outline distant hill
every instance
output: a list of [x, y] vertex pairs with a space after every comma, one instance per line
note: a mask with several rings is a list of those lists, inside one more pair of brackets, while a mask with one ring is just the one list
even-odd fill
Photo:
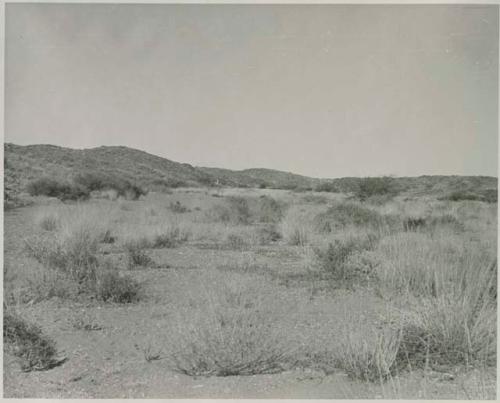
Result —
[[[86, 172], [99, 172], [121, 178], [152, 191], [160, 191], [170, 187], [189, 186], [197, 187], [202, 186], [259, 187], [305, 190], [310, 189], [345, 192], [355, 191], [359, 185], [361, 178], [318, 179], [276, 170], [260, 168], [235, 171], [221, 168], [194, 167], [188, 164], [176, 162], [138, 150], [121, 146], [105, 146], [89, 149], [78, 150], [51, 145], [35, 145], [23, 146], [8, 143], [4, 144], [4, 184], [6, 195], [14, 196], [24, 191], [30, 181], [43, 177], [47, 177], [67, 181], [78, 174]], [[480, 191], [497, 188], [497, 178], [481, 176], [421, 176], [393, 178], [399, 190], [411, 195], [431, 194], [440, 195], [455, 191]]]

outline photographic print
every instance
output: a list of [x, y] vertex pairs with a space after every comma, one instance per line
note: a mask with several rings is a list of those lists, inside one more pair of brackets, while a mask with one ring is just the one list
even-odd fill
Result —
[[498, 5], [234, 4], [6, 3], [5, 8], [5, 48], [3, 390], [5, 398], [85, 398], [448, 399], [496, 399], [497, 327], [498, 55], [499, 36]]

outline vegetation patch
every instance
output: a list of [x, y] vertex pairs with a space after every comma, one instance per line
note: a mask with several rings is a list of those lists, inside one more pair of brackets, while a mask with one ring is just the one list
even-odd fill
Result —
[[320, 233], [329, 233], [336, 230], [342, 229], [348, 226], [352, 226], [374, 228], [378, 228], [387, 224], [386, 218], [376, 211], [362, 206], [355, 203], [337, 203], [327, 209], [327, 211], [319, 214], [314, 218], [313, 223], [316, 230]]
[[10, 311], [4, 309], [3, 324], [4, 352], [8, 353], [20, 358], [21, 367], [23, 371], [44, 370], [51, 368], [62, 363], [62, 360], [56, 358], [57, 351], [55, 342], [50, 338], [42, 333], [41, 329], [37, 326], [24, 320], [18, 315]]

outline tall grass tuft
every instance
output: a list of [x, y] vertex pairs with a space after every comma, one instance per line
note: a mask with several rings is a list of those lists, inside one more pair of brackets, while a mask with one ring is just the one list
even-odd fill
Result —
[[4, 310], [3, 323], [4, 352], [12, 354], [20, 358], [21, 369], [24, 371], [41, 370], [48, 369], [58, 364], [58, 360], [55, 357], [57, 353], [55, 341], [43, 334], [39, 327], [26, 321], [13, 312]]
[[290, 359], [291, 344], [281, 326], [277, 303], [271, 290], [246, 281], [228, 282], [227, 276], [221, 276], [203, 280], [203, 290], [196, 298], [191, 300], [190, 305], [198, 308], [188, 315], [180, 313], [176, 333], [170, 343], [175, 349], [170, 358], [171, 365], [175, 371], [194, 376], [223, 376], [273, 373], [282, 371]]

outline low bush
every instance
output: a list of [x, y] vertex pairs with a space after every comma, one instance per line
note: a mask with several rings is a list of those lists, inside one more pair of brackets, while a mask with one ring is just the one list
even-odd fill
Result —
[[282, 237], [281, 233], [279, 232], [277, 227], [274, 225], [268, 225], [258, 229], [257, 234], [259, 241], [260, 245], [266, 245], [273, 242], [279, 241]]
[[127, 266], [129, 270], [133, 270], [137, 267], [152, 267], [155, 265], [152, 259], [146, 252], [140, 243], [130, 242], [125, 245], [127, 262]]
[[316, 186], [314, 190], [317, 192], [326, 192], [339, 193], [340, 191], [338, 187], [335, 183], [323, 181], [317, 185]]
[[60, 182], [54, 179], [48, 178], [41, 178], [28, 183], [26, 189], [28, 193], [33, 196], [40, 196], [55, 197], [61, 200], [79, 200], [88, 198], [90, 193], [87, 189], [77, 184], [73, 184], [65, 182]]
[[56, 359], [57, 350], [55, 342], [50, 338], [43, 334], [39, 327], [26, 321], [16, 314], [4, 309], [3, 326], [4, 352], [11, 354], [20, 358], [22, 371], [41, 370], [49, 369], [61, 362]]
[[139, 295], [141, 287], [139, 283], [129, 276], [120, 274], [117, 270], [108, 266], [102, 270], [98, 277], [96, 294], [99, 299], [106, 302], [125, 303], [133, 303], [140, 299], [140, 295]]
[[227, 202], [224, 204], [219, 204], [212, 207], [206, 211], [206, 216], [210, 221], [228, 223], [236, 225], [246, 225], [250, 223], [251, 219], [251, 212], [247, 201], [245, 198], [232, 196], [227, 198]]
[[326, 212], [320, 213], [314, 218], [313, 223], [316, 230], [320, 233], [329, 233], [344, 228], [348, 226], [367, 227], [371, 229], [381, 227], [389, 224], [386, 218], [374, 210], [364, 207], [354, 203], [336, 203], [327, 210]]
[[154, 248], [173, 248], [178, 246], [183, 243], [188, 241], [189, 237], [189, 233], [183, 230], [177, 226], [172, 226], [163, 233], [156, 235], [153, 241], [152, 246]]
[[457, 201], [462, 201], [466, 200], [473, 201], [481, 201], [489, 203], [497, 203], [498, 197], [498, 193], [497, 189], [488, 189], [481, 191], [477, 192], [462, 190], [452, 192], [438, 199], [440, 200]]
[[284, 213], [284, 206], [280, 203], [274, 199], [268, 196], [264, 196], [259, 199], [258, 221], [268, 223], [276, 223], [282, 220]]
[[383, 196], [390, 195], [394, 196], [398, 193], [396, 187], [394, 179], [390, 177], [367, 177], [361, 179], [358, 183], [358, 188], [355, 192], [355, 196], [362, 201], [374, 196]]
[[226, 238], [226, 240], [225, 244], [229, 249], [234, 250], [240, 250], [244, 249], [247, 245], [247, 244], [244, 239], [239, 235], [234, 233], [230, 233]]
[[359, 254], [367, 250], [373, 249], [376, 239], [369, 236], [365, 238], [349, 238], [341, 241], [337, 239], [332, 243], [330, 243], [326, 249], [316, 248], [314, 250], [317, 262], [320, 268], [329, 274], [336, 280], [344, 282], [347, 281], [352, 281], [358, 278], [362, 275], [365, 277], [371, 273], [365, 273], [367, 266], [358, 266], [353, 263], [352, 256]]
[[137, 200], [139, 197], [147, 194], [147, 192], [139, 186], [121, 178], [100, 172], [85, 172], [77, 175], [73, 178], [73, 182], [77, 185], [87, 190], [88, 193], [95, 191], [103, 191], [112, 190], [116, 191], [118, 195], [130, 200]]
[[203, 280], [207, 287], [205, 293], [198, 293], [198, 297], [189, 304], [196, 307], [196, 311], [189, 314], [180, 314], [177, 322], [173, 324], [170, 343], [174, 348], [169, 360], [173, 370], [192, 376], [223, 376], [263, 374], [280, 372], [284, 370], [289, 362], [292, 345], [279, 322], [284, 319], [280, 314], [280, 305], [274, 293], [269, 290], [239, 282], [230, 285], [223, 280], [228, 276], [222, 272], [220, 278]]
[[181, 214], [183, 213], [190, 212], [190, 209], [183, 205], [178, 201], [174, 202], [176, 203], [172, 202], [170, 203], [169, 208], [172, 212]]

